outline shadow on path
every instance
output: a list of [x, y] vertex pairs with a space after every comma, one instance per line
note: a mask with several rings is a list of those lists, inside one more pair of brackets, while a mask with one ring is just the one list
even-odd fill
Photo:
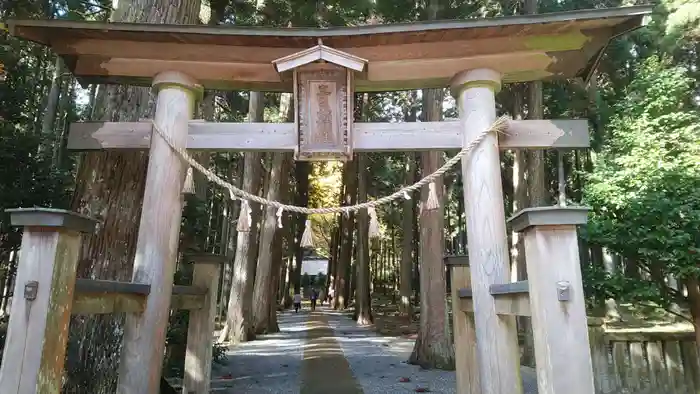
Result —
[[306, 321], [309, 317], [307, 312], [294, 313], [286, 311], [277, 316], [281, 332], [274, 334], [260, 336], [257, 340], [237, 345], [230, 350], [227, 354], [229, 362], [224, 366], [218, 366], [212, 373], [212, 392], [237, 393], [265, 393], [298, 394], [300, 385], [302, 358], [307, 335]]
[[307, 343], [304, 347], [303, 365], [302, 370], [301, 394], [316, 394], [339, 393], [353, 394], [364, 393], [353, 375], [349, 365], [338, 342], [334, 336], [334, 330], [328, 326], [328, 314], [321, 309], [311, 313], [307, 323], [308, 331]]
[[[305, 309], [298, 313], [286, 311], [279, 315], [280, 333], [261, 336], [258, 340], [238, 345], [228, 352], [229, 365], [216, 367], [213, 373], [212, 392], [235, 393], [324, 394], [382, 394], [415, 393], [424, 389], [433, 393], [455, 394], [455, 371], [427, 370], [406, 363], [415, 342], [411, 339], [379, 336], [368, 327], [360, 327], [344, 313], [335, 312], [322, 306], [315, 313]], [[532, 369], [522, 367], [525, 394], [536, 394], [536, 379]]]

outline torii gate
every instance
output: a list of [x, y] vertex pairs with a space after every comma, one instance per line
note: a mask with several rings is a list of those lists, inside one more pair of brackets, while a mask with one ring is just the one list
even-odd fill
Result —
[[[497, 18], [324, 29], [284, 29], [21, 20], [9, 21], [10, 33], [51, 47], [82, 83], [112, 83], [153, 86], [158, 93], [154, 123], [180, 146], [193, 150], [295, 151], [297, 160], [349, 160], [357, 151], [458, 150], [493, 123], [496, 117], [495, 95], [503, 83], [572, 78], [588, 79], [610, 39], [638, 27], [652, 8], [643, 6]], [[513, 229], [526, 232], [526, 251], [531, 282], [509, 284], [508, 251], [498, 149], [586, 148], [589, 144], [586, 120], [512, 120], [506, 135], [490, 135], [462, 162], [470, 270], [452, 268], [464, 289], [455, 289], [454, 316], [458, 393], [516, 394], [522, 392], [514, 315], [532, 315], [535, 338], [539, 393], [592, 394], [593, 382], [586, 327], [586, 318], [574, 225], [585, 222], [585, 210], [555, 207], [525, 210], [515, 216]], [[118, 393], [156, 393], [160, 377], [181, 211], [185, 165], [161, 138], [152, 136], [152, 122], [121, 123], [91, 122], [70, 125], [69, 150], [121, 149], [151, 149], [132, 281], [150, 286], [143, 312], [128, 315], [119, 377]], [[450, 86], [459, 108], [459, 121], [407, 123], [352, 123], [353, 93], [358, 92], [439, 88]], [[208, 123], [192, 119], [194, 105], [203, 88], [295, 92], [295, 123], [284, 124], [254, 123]], [[51, 387], [50, 393], [60, 386], [63, 354], [59, 348], [54, 364], [12, 359], [6, 350], [0, 377], [2, 394], [34, 393], [30, 387]], [[12, 366], [20, 362], [34, 367], [37, 372], [24, 374], [22, 385], [7, 385]], [[28, 328], [21, 320], [22, 303], [14, 301], [9, 335]], [[208, 380], [194, 385], [197, 394], [208, 392]], [[556, 259], [556, 269], [545, 268], [547, 256]], [[20, 265], [22, 279], [37, 276]], [[42, 313], [51, 317], [58, 312], [42, 307]], [[28, 289], [18, 281], [15, 295]], [[58, 350], [43, 348], [42, 357]], [[198, 368], [206, 368], [206, 359], [197, 361]]]

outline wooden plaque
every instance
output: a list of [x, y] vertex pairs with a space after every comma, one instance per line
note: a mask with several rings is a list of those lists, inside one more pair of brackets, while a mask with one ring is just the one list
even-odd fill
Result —
[[352, 158], [351, 136], [352, 124], [352, 105], [351, 72], [345, 68], [331, 64], [310, 64], [294, 70], [295, 93], [297, 106], [296, 119], [298, 134], [298, 147], [297, 160], [317, 161], [334, 160], [346, 161]]

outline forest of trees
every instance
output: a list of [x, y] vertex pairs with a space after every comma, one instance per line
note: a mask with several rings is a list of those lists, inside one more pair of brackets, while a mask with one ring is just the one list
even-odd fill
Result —
[[[592, 147], [581, 151], [507, 151], [502, 153], [502, 175], [507, 215], [526, 207], [565, 203], [591, 206], [589, 224], [580, 230], [581, 255], [589, 314], [615, 316], [615, 303], [633, 302], [663, 308], [700, 327], [700, 3], [695, 0], [660, 0], [648, 25], [610, 43], [591, 81], [536, 82], [506, 85], [497, 97], [499, 113], [518, 119], [588, 118]], [[112, 151], [74, 154], [65, 149], [69, 123], [83, 120], [134, 121], [153, 116], [154, 99], [150, 88], [98, 85], [81, 86], [51, 51], [0, 32], [0, 164], [0, 209], [37, 206], [69, 209], [101, 220], [99, 231], [84, 241], [78, 268], [78, 277], [130, 281], [146, 173], [147, 152]], [[460, 169], [456, 168], [435, 184], [442, 205], [436, 210], [421, 210], [418, 203], [427, 199], [428, 190], [377, 210], [382, 234], [378, 240], [367, 238], [368, 215], [311, 215], [316, 254], [329, 258], [326, 286], [335, 286], [335, 308], [353, 307], [359, 325], [373, 322], [372, 293], [392, 294], [403, 315], [420, 319], [420, 330], [410, 362], [427, 367], [454, 368], [454, 356], [442, 256], [466, 253], [467, 236]], [[128, 22], [294, 27], [375, 24], [436, 19], [466, 19], [642, 4], [636, 0], [318, 0], [18, 0], [0, 2], [0, 18], [59, 19]], [[240, 203], [196, 174], [197, 194], [187, 195], [181, 228], [180, 253], [199, 251], [226, 255], [219, 311], [224, 328], [220, 340], [235, 344], [278, 330], [275, 311], [289, 303], [289, 295], [302, 287], [301, 262], [306, 252], [299, 244], [307, 217], [284, 215], [282, 228], [278, 228], [276, 211], [251, 204], [252, 231], [236, 232]], [[348, 163], [295, 162], [289, 153], [199, 153], [196, 159], [241, 188], [271, 199], [312, 207], [352, 204], [384, 196], [436, 170], [453, 152], [358, 154]], [[65, 393], [114, 393], [123, 316], [74, 316], [71, 322]], [[428, 90], [356, 94], [354, 118], [366, 121], [433, 121], [458, 117], [449, 90]], [[195, 117], [213, 121], [248, 121], [284, 122], [292, 116], [292, 95], [241, 91], [207, 91]], [[0, 340], [7, 319], [21, 235], [4, 213], [0, 214]], [[513, 278], [525, 279], [522, 239], [511, 235]], [[173, 314], [167, 340], [171, 344], [183, 343], [187, 312]], [[179, 363], [166, 359], [166, 375], [181, 374]], [[192, 275], [182, 266], [174, 281], [185, 284]], [[563, 164], [566, 189], [560, 190], [558, 162]]]

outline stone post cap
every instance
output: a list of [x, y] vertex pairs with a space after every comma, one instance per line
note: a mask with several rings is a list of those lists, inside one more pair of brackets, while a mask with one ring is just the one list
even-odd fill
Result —
[[19, 208], [7, 209], [4, 211], [10, 214], [11, 222], [11, 226], [36, 227], [45, 227], [70, 230], [85, 233], [95, 233], [97, 221], [89, 217], [70, 211], [59, 209], [34, 207], [36, 208]]
[[227, 261], [227, 257], [220, 254], [211, 253], [195, 252], [190, 253], [185, 253], [184, 258], [189, 262], [196, 264], [221, 264]]
[[446, 255], [443, 257], [443, 261], [445, 265], [450, 267], [463, 266], [469, 266], [469, 262], [468, 255], [464, 254], [466, 255]]
[[527, 208], [520, 211], [507, 220], [511, 225], [514, 232], [522, 232], [531, 227], [536, 226], [578, 225], [587, 223], [588, 207], [583, 207], [575, 206], [569, 207], [552, 206], [548, 207], [543, 207]]

